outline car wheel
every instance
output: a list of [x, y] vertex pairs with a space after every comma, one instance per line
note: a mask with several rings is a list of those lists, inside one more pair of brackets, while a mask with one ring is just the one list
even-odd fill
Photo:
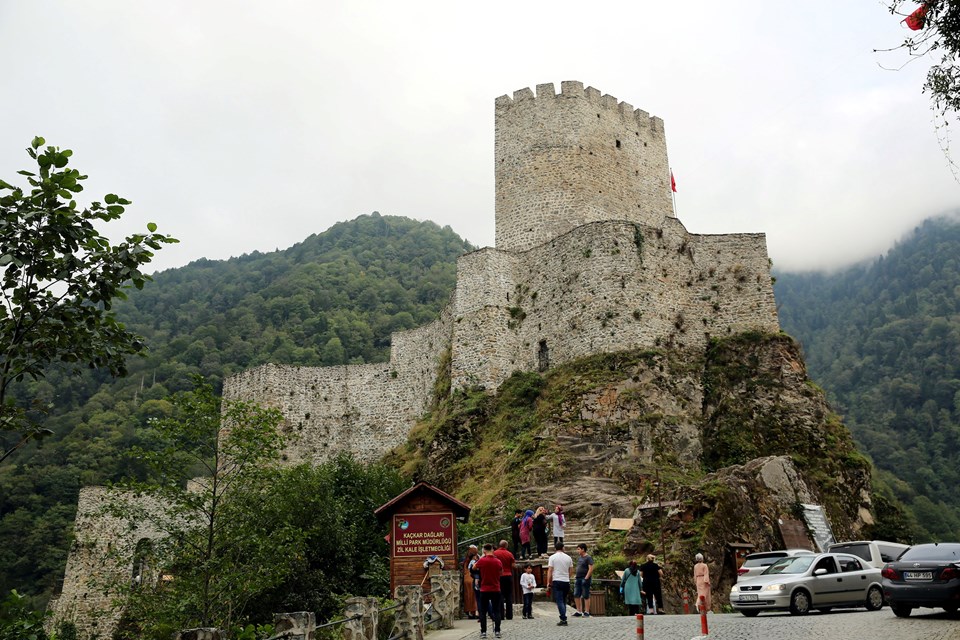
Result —
[[811, 610], [811, 602], [809, 593], [802, 589], [798, 589], [792, 596], [790, 602], [790, 613], [794, 615], [806, 615]]
[[746, 617], [756, 617], [761, 612], [757, 610], [740, 610], [740, 613]]
[[884, 602], [884, 597], [882, 591], [879, 587], [873, 586], [868, 591], [866, 601], [866, 608], [871, 611], [876, 611], [882, 609]]
[[913, 609], [913, 608], [908, 606], [896, 604], [891, 604], [891, 608], [895, 616], [903, 618], [909, 617]]

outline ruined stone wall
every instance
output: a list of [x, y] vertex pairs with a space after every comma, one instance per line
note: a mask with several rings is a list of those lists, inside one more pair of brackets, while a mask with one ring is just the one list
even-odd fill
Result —
[[528, 250], [577, 227], [595, 221], [618, 219], [659, 226], [666, 216], [672, 215], [671, 190], [663, 121], [629, 104], [576, 81], [561, 82], [561, 92], [557, 94], [552, 83], [537, 85], [536, 97], [528, 87], [495, 100], [496, 246], [502, 250]]
[[96, 486], [82, 488], [79, 495], [78, 508], [74, 526], [75, 539], [69, 553], [61, 593], [50, 601], [47, 608], [52, 614], [50, 620], [51, 629], [60, 621], [72, 621], [76, 624], [80, 638], [95, 640], [111, 638], [121, 615], [121, 609], [116, 602], [120, 585], [129, 585], [139, 573], [134, 566], [134, 557], [137, 546], [142, 540], [155, 541], [164, 536], [147, 522], [140, 522], [132, 528], [128, 521], [108, 514], [105, 510], [109, 504], [134, 502], [142, 508], [157, 509], [161, 507], [144, 497]]
[[764, 235], [760, 234], [690, 235], [679, 221], [670, 217], [659, 227], [621, 221], [599, 222], [584, 225], [539, 247], [520, 253], [488, 249], [463, 256], [458, 263], [458, 286], [453, 337], [452, 386], [481, 385], [493, 390], [515, 370], [541, 370], [585, 356], [646, 346], [706, 347], [710, 337], [754, 329], [775, 332], [779, 329]]
[[392, 337], [391, 359], [390, 363], [325, 367], [304, 367], [267, 364], [225, 379], [223, 393], [224, 401], [245, 400], [280, 409], [285, 418], [283, 429], [290, 439], [283, 458], [290, 464], [323, 462], [344, 451], [363, 461], [375, 460], [397, 445], [406, 441], [409, 430], [426, 409], [432, 394], [440, 354], [450, 345], [451, 317], [449, 305], [438, 320], [418, 329], [395, 333]]

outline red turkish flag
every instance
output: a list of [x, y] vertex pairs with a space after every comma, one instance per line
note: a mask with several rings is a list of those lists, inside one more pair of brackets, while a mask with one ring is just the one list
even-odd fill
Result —
[[671, 187], [673, 192], [677, 192], [676, 182], [673, 173], [671, 169]]
[[908, 16], [907, 16], [904, 21], [909, 29], [916, 31], [922, 29], [925, 25], [926, 17], [928, 10], [928, 5], [922, 5]]

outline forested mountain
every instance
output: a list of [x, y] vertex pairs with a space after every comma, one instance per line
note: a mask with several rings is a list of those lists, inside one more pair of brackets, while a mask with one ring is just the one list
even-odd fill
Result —
[[832, 274], [808, 273], [778, 273], [775, 288], [783, 330], [802, 341], [810, 374], [824, 387], [864, 451], [869, 454], [883, 479], [912, 511], [917, 521], [916, 537], [946, 540], [960, 540], [960, 494], [955, 489], [960, 483], [960, 221], [953, 217], [924, 222], [880, 259]]
[[142, 291], [130, 290], [129, 299], [117, 305], [118, 317], [132, 330], [144, 336], [151, 350], [148, 357], [129, 360], [129, 376], [118, 381], [92, 371], [79, 376], [56, 370], [20, 391], [51, 406], [43, 422], [56, 434], [15, 454], [0, 467], [0, 593], [13, 588], [37, 596], [38, 603], [52, 592], [63, 571], [79, 487], [142, 474], [140, 463], [127, 454], [131, 446], [142, 443], [151, 418], [169, 414], [168, 394], [191, 388], [190, 374], [201, 374], [219, 386], [225, 376], [264, 363], [323, 365], [384, 361], [389, 357], [390, 333], [428, 323], [436, 317], [456, 284], [456, 257], [473, 248], [447, 227], [374, 213], [337, 225], [284, 251], [255, 253], [224, 261], [199, 260], [182, 268], [160, 272]]

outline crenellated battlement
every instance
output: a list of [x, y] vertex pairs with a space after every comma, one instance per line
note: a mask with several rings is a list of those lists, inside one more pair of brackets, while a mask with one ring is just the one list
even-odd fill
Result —
[[673, 215], [664, 126], [663, 120], [578, 81], [563, 81], [558, 94], [553, 83], [538, 84], [535, 91], [525, 87], [495, 100], [496, 129], [495, 156], [497, 194], [496, 201], [496, 246], [504, 250], [528, 250], [578, 226], [592, 222], [615, 219], [654, 225]]
[[641, 128], [646, 127], [663, 135], [664, 129], [663, 120], [624, 101], [620, 101], [615, 97], [608, 94], [603, 94], [597, 89], [591, 86], [585, 88], [583, 83], [579, 81], [562, 81], [560, 93], [555, 92], [555, 85], [551, 83], [537, 84], [535, 93], [529, 88], [525, 88], [514, 91], [513, 96], [503, 95], [495, 99], [495, 107], [498, 112], [502, 109], [509, 109], [518, 103], [559, 98], [564, 99], [583, 99], [601, 109], [616, 111], [626, 120], [630, 120]]

